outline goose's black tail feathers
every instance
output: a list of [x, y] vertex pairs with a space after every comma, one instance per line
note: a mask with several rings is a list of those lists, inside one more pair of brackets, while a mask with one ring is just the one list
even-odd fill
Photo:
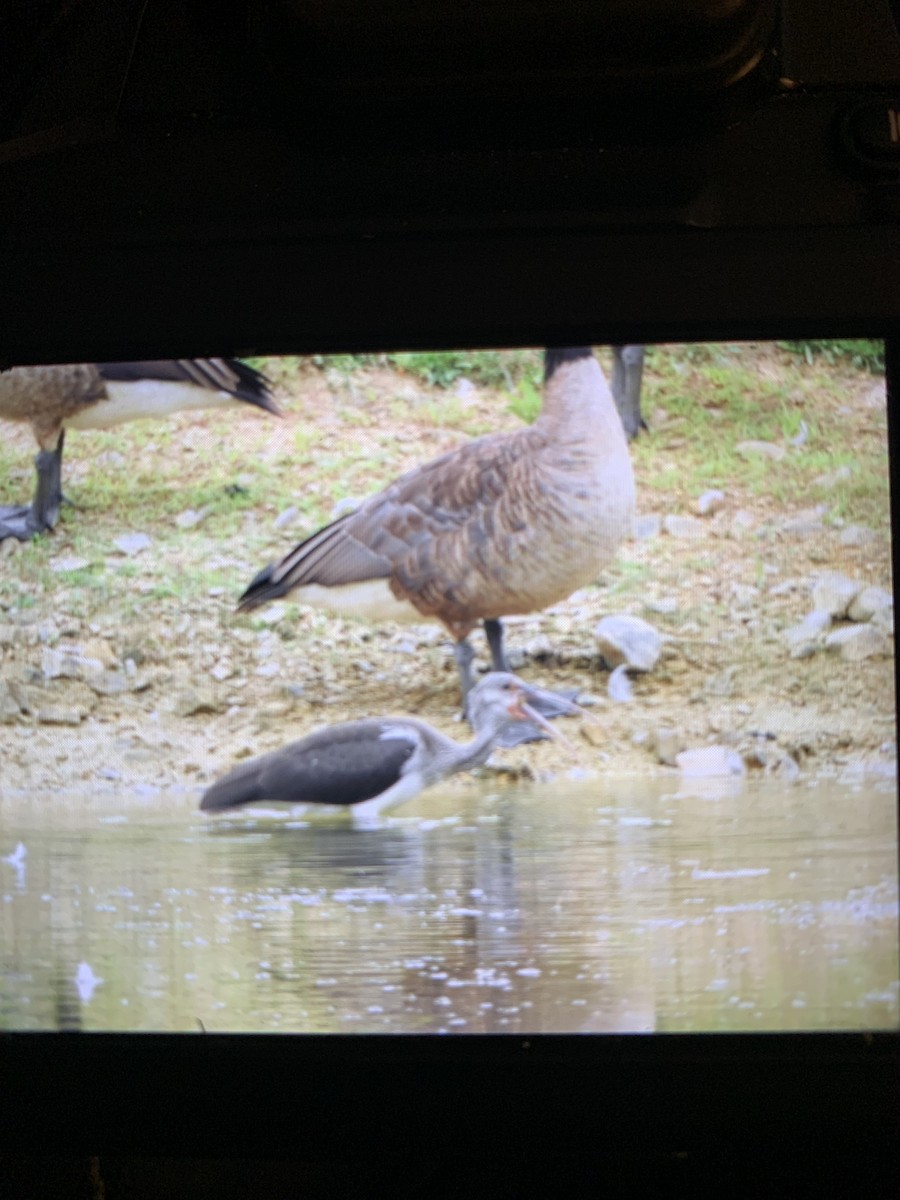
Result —
[[132, 382], [144, 379], [151, 379], [167, 382], [187, 383], [226, 393], [275, 415], [282, 415], [272, 396], [270, 381], [257, 369], [237, 358], [206, 359], [148, 360], [129, 362], [105, 362], [96, 364], [102, 378], [124, 382]]
[[291, 585], [283, 580], [279, 581], [272, 580], [277, 563], [271, 563], [260, 571], [252, 580], [238, 601], [237, 611], [246, 612], [283, 596], [290, 590]]

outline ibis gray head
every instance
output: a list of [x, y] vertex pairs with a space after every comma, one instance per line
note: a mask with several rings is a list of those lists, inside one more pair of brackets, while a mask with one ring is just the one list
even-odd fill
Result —
[[418, 718], [408, 717], [371, 718], [326, 727], [282, 748], [239, 765], [205, 791], [199, 807], [205, 811], [221, 811], [260, 801], [351, 806], [357, 823], [412, 798], [426, 788], [455, 773], [477, 767], [487, 760], [501, 733], [512, 724], [526, 720], [546, 730], [555, 738], [561, 737], [533, 707], [545, 694], [510, 673], [492, 672], [474, 686], [469, 696], [469, 714], [476, 733], [472, 741], [461, 745]]

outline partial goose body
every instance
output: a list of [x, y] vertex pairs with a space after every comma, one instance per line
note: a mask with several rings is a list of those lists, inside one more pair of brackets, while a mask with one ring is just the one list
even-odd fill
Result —
[[386, 809], [402, 804], [433, 784], [457, 772], [468, 770], [485, 763], [503, 730], [524, 720], [553, 731], [532, 704], [541, 702], [545, 694], [509, 673], [490, 673], [474, 686], [469, 696], [469, 715], [477, 736], [470, 742], [460, 745], [425, 722], [411, 717], [388, 717], [360, 720], [327, 727], [278, 750], [241, 764], [206, 790], [199, 806], [203, 811], [222, 811], [264, 801], [351, 807], [356, 824], [370, 820]]
[[0, 419], [30, 423], [40, 449], [35, 461], [38, 476], [37, 487], [31, 506], [0, 508], [0, 539], [11, 535], [23, 541], [55, 525], [63, 498], [60, 485], [62, 450], [66, 429], [104, 429], [139, 418], [165, 417], [176, 411], [247, 404], [278, 414], [265, 377], [238, 359], [190, 359], [113, 363], [87, 363], [13, 368], [0, 373]]
[[634, 479], [626, 440], [614, 400], [590, 347], [545, 351], [544, 408], [532, 426], [514, 432], [481, 437], [403, 475], [356, 510], [318, 531], [256, 577], [240, 599], [239, 610], [248, 610], [291, 592], [301, 602], [375, 620], [440, 620], [453, 637], [464, 696], [473, 685], [472, 651], [466, 637], [481, 622], [542, 610], [596, 579], [630, 531], [634, 508]]

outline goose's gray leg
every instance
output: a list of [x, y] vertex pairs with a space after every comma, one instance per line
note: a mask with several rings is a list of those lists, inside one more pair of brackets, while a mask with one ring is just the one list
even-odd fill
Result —
[[640, 411], [640, 398], [644, 357], [644, 345], [612, 346], [613, 356], [613, 366], [611, 382], [611, 391], [622, 421], [625, 432], [629, 440], [637, 436], [640, 430], [647, 428]]
[[21, 541], [26, 541], [54, 527], [59, 517], [59, 511], [64, 498], [61, 489], [61, 471], [63, 440], [62, 435], [54, 451], [40, 450], [34, 460], [37, 473], [37, 482], [31, 506], [18, 506], [0, 507], [0, 540], [13, 536]]
[[[491, 655], [493, 671], [510, 671], [503, 646], [503, 631], [502, 622], [498, 619], [485, 619], [483, 624]], [[547, 735], [528, 722], [519, 722], [509, 727], [497, 740], [498, 746], [511, 747], [531, 741], [547, 739]], [[572, 712], [566, 701], [574, 700], [578, 694], [578, 689], [571, 689], [565, 692], [559, 692], [560, 701], [557, 705], [549, 698], [530, 702], [535, 709], [548, 720]]]
[[38, 478], [33, 504], [36, 519], [41, 522], [43, 528], [52, 529], [58, 521], [61, 506], [64, 500], [61, 484], [63, 440], [62, 434], [54, 451], [40, 451], [35, 460]]
[[464, 711], [468, 694], [475, 682], [472, 666], [475, 651], [466, 637], [454, 642], [453, 650], [458, 670]]
[[506, 659], [503, 643], [503, 628], [500, 619], [484, 619], [483, 626], [491, 655], [493, 671], [510, 672], [510, 668]]

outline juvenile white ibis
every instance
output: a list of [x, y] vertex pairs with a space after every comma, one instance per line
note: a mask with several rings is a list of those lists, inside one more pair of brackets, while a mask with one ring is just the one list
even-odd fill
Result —
[[528, 721], [559, 737], [534, 707], [546, 694], [509, 673], [491, 672], [481, 679], [468, 694], [468, 715], [476, 734], [472, 741], [460, 745], [425, 722], [411, 717], [387, 717], [359, 720], [327, 727], [291, 744], [240, 765], [205, 791], [199, 808], [212, 813], [263, 800], [351, 807], [355, 822], [370, 820], [385, 809], [401, 804], [433, 784], [457, 772], [468, 770], [485, 763], [503, 730], [517, 722]]
[[0, 540], [11, 536], [24, 541], [55, 525], [63, 498], [61, 486], [62, 449], [66, 430], [106, 428], [137, 418], [165, 416], [179, 410], [233, 406], [241, 401], [278, 415], [266, 378], [248, 364], [236, 359], [217, 358], [109, 363], [84, 363], [53, 366], [16, 367], [0, 373], [0, 419], [30, 424], [40, 448], [35, 460], [38, 481], [31, 506], [0, 507]]
[[247, 611], [293, 591], [300, 602], [371, 620], [421, 621], [423, 617], [440, 620], [452, 636], [464, 698], [474, 684], [469, 633], [484, 621], [494, 670], [508, 670], [502, 646], [501, 616], [534, 612], [563, 599], [598, 577], [630, 530], [634, 508], [634, 480], [626, 438], [611, 392], [590, 347], [546, 349], [543, 409], [533, 425], [511, 433], [483, 436], [406, 473], [354, 511], [321, 529], [257, 575], [240, 598], [238, 610]]

